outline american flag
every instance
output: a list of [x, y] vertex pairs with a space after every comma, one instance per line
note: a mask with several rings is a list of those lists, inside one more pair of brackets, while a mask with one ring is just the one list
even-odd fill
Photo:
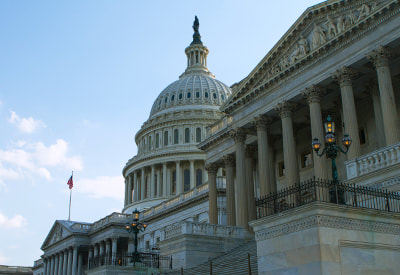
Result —
[[73, 177], [72, 174], [67, 183], [69, 187], [69, 189], [72, 189], [73, 187]]

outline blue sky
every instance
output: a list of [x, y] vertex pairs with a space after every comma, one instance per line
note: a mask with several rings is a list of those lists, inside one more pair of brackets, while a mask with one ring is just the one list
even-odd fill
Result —
[[1, 0], [0, 5], [0, 255], [0, 265], [31, 265], [42, 254], [40, 247], [55, 220], [68, 218], [69, 189], [66, 183], [73, 169], [74, 173], [71, 220], [92, 222], [123, 208], [124, 184], [121, 172], [127, 160], [136, 154], [134, 136], [148, 116], [153, 102], [161, 91], [184, 71], [186, 64], [184, 49], [191, 43], [194, 14], [199, 17], [202, 40], [209, 49], [208, 66], [220, 81], [230, 85], [243, 79], [265, 55], [308, 6], [321, 2], [292, 0], [280, 1], [169, 1], [75, 0], [69, 1]]

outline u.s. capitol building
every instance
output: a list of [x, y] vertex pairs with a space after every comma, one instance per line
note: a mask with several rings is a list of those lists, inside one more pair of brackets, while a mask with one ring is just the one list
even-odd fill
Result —
[[[41, 259], [35, 262], [34, 274], [122, 274], [146, 272], [146, 268], [158, 273], [175, 272], [189, 274], [236, 274], [284, 274], [396, 274], [400, 268], [400, 214], [400, 168], [400, 3], [396, 0], [330, 0], [308, 8], [248, 75], [230, 87], [217, 80], [207, 67], [208, 49], [201, 40], [197, 17], [193, 26], [193, 42], [184, 50], [187, 57], [186, 69], [178, 79], [163, 90], [154, 102], [149, 117], [134, 137], [139, 151], [122, 169], [125, 180], [125, 203], [121, 213], [114, 213], [94, 223], [56, 220], [41, 248], [44, 252]], [[145, 231], [139, 233], [138, 249], [144, 255], [167, 259], [167, 265], [143, 260], [140, 268], [126, 260], [135, 249], [134, 238], [123, 226], [132, 220], [132, 212], [136, 209], [140, 211], [140, 220], [150, 224]], [[324, 121], [328, 115], [334, 119], [336, 127], [329, 125], [324, 130]]]

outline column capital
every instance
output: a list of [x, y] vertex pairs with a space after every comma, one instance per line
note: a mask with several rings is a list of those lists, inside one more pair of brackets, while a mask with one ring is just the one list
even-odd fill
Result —
[[240, 128], [236, 128], [230, 132], [230, 136], [235, 140], [235, 143], [240, 143], [238, 142], [244, 143], [246, 139], [246, 133], [244, 129]]
[[352, 80], [355, 76], [356, 74], [354, 70], [351, 68], [345, 66], [333, 73], [332, 78], [341, 86], [347, 86], [352, 85]]
[[206, 165], [205, 168], [208, 172], [212, 174], [216, 174], [218, 170], [219, 167], [217, 163], [210, 163]]
[[389, 61], [391, 57], [391, 52], [390, 48], [383, 46], [379, 46], [379, 47], [373, 50], [369, 53], [366, 56], [369, 61], [373, 63], [376, 68], [384, 66], [389, 66]]
[[265, 115], [257, 115], [253, 120], [253, 125], [255, 125], [257, 129], [262, 129], [268, 127], [272, 120], [272, 118]]
[[309, 104], [314, 103], [320, 103], [320, 98], [325, 92], [325, 88], [322, 87], [317, 85], [312, 85], [301, 92], [303, 96], [304, 97], [306, 98]]
[[287, 117], [291, 117], [292, 113], [295, 108], [296, 104], [288, 101], [283, 101], [279, 103], [275, 106], [276, 113], [277, 111], [281, 118], [282, 119]]
[[223, 155], [223, 159], [222, 157], [224, 163], [226, 167], [235, 167], [235, 154], [228, 154], [224, 156]]

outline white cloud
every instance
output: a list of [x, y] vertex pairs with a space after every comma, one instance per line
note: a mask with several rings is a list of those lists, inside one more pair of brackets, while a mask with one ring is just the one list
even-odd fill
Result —
[[110, 198], [114, 199], [119, 200], [123, 199], [124, 189], [124, 178], [121, 176], [110, 177], [106, 176], [101, 176], [94, 179], [81, 179], [74, 182], [74, 187], [78, 193], [82, 193], [87, 194], [91, 197], [96, 198]]
[[21, 228], [26, 226], [27, 225], [27, 221], [26, 220], [23, 216], [19, 215], [15, 215], [14, 217], [10, 218], [9, 218], [2, 213], [0, 211], [0, 228], [7, 228], [5, 229], [14, 228]]
[[27, 118], [22, 118], [17, 115], [14, 111], [9, 111], [11, 112], [11, 116], [9, 120], [10, 124], [15, 124], [20, 131], [24, 133], [32, 133], [39, 128], [42, 128], [47, 126], [40, 120], [35, 120], [35, 119], [31, 117]]

